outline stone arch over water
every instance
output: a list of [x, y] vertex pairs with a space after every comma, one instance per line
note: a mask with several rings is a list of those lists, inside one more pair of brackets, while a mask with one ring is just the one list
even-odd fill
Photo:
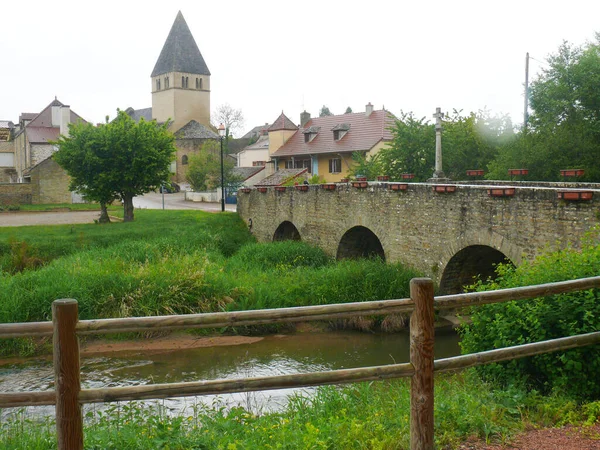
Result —
[[375, 233], [368, 228], [363, 226], [354, 226], [345, 232], [338, 245], [336, 257], [338, 259], [372, 258], [377, 257], [385, 261], [385, 253], [381, 242]]
[[514, 264], [504, 253], [489, 246], [485, 245], [470, 245], [457, 252], [448, 262], [443, 272], [440, 282], [440, 294], [452, 294], [464, 292], [464, 286], [472, 284], [477, 277], [483, 280], [496, 277], [495, 269], [498, 264], [505, 263]]
[[273, 241], [284, 241], [286, 240], [301, 241], [301, 237], [299, 231], [293, 223], [289, 221], [283, 221], [278, 227], [275, 232], [273, 237]]

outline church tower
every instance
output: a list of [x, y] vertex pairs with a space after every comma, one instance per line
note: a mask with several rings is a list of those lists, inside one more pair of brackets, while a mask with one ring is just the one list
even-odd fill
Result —
[[181, 11], [179, 11], [151, 75], [152, 85], [152, 118], [159, 122], [163, 122], [169, 119], [173, 122], [170, 128], [174, 133], [193, 119], [205, 126], [210, 128], [210, 72], [201, 54]]

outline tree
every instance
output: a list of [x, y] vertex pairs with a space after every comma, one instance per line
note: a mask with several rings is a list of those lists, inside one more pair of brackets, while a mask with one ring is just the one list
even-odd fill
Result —
[[[110, 197], [122, 199], [124, 207], [124, 221], [134, 221], [133, 197], [158, 189], [170, 177], [170, 165], [175, 153], [174, 136], [167, 129], [167, 124], [159, 125], [154, 121], [148, 122], [142, 119], [136, 123], [125, 111], [118, 111], [118, 115], [112, 122], [94, 127], [88, 124], [69, 125], [70, 137], [61, 136], [57, 143], [59, 149], [54, 156], [59, 164], [63, 163], [65, 169], [84, 193], [95, 196], [106, 195], [102, 201]], [[75, 163], [66, 162], [70, 157], [74, 157]]]
[[585, 168], [584, 181], [600, 181], [600, 34], [596, 34], [596, 41], [582, 46], [575, 46], [566, 42], [559, 47], [558, 51], [547, 59], [548, 65], [537, 78], [532, 81], [530, 89], [530, 103], [532, 110], [528, 128], [521, 131], [514, 140], [501, 148], [499, 155], [490, 166], [490, 173], [500, 178], [506, 178], [508, 168], [529, 168], [530, 178], [551, 181], [560, 179], [560, 170], [570, 168]]
[[349, 106], [348, 106], [345, 111], [345, 114], [348, 114], [353, 112], [351, 107]]
[[[205, 142], [199, 153], [190, 156], [187, 175], [187, 178], [191, 186], [194, 191], [206, 191], [213, 190], [221, 186], [220, 141], [210, 140]], [[230, 158], [224, 158], [224, 185], [228, 188], [235, 188], [241, 179], [233, 173], [234, 163]]]
[[106, 205], [119, 198], [112, 185], [107, 179], [108, 171], [106, 166], [109, 161], [103, 156], [106, 145], [107, 135], [105, 126], [96, 127], [88, 123], [71, 124], [69, 128], [70, 137], [61, 136], [57, 143], [59, 150], [53, 155], [53, 159], [70, 174], [70, 182], [69, 189], [83, 194], [86, 199], [99, 202], [101, 207], [100, 223], [110, 223]]
[[319, 117], [329, 116], [333, 115], [332, 113], [327, 106], [323, 105], [319, 113]]
[[213, 127], [218, 128], [222, 123], [225, 127], [226, 132], [225, 136], [227, 138], [234, 133], [242, 129], [244, 125], [244, 118], [241, 109], [235, 109], [226, 103], [217, 107], [212, 116], [213, 118]]

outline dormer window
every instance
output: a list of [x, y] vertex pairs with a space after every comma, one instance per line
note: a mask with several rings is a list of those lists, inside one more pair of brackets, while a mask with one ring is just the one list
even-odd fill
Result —
[[311, 142], [317, 135], [320, 130], [320, 127], [312, 126], [308, 128], [307, 128], [303, 131], [304, 137], [304, 142], [307, 143]]
[[332, 127], [334, 141], [338, 141], [341, 140], [349, 130], [350, 128], [350, 124], [344, 123], [336, 125], [333, 129]]

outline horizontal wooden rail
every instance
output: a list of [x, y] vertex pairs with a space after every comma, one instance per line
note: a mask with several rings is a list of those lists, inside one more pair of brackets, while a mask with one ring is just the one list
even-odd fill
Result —
[[412, 376], [415, 372], [411, 363], [389, 365], [363, 368], [345, 369], [331, 371], [274, 376], [200, 381], [196, 382], [173, 383], [99, 389], [82, 389], [80, 395], [80, 400], [84, 403], [98, 403], [130, 400], [159, 399], [190, 396], [233, 393], [317, 386], [335, 384], [341, 384]]
[[551, 283], [490, 291], [448, 295], [434, 298], [434, 304], [436, 309], [450, 309], [504, 302], [534, 298], [560, 294], [596, 288], [600, 288], [600, 276], [594, 277]]
[[51, 336], [53, 335], [53, 325], [51, 321], [46, 322], [36, 322], [14, 323], [6, 323], [0, 324], [0, 338], [36, 337]]
[[0, 408], [6, 408], [30, 406], [56, 405], [56, 391], [36, 391], [34, 392], [18, 392], [0, 393]]

